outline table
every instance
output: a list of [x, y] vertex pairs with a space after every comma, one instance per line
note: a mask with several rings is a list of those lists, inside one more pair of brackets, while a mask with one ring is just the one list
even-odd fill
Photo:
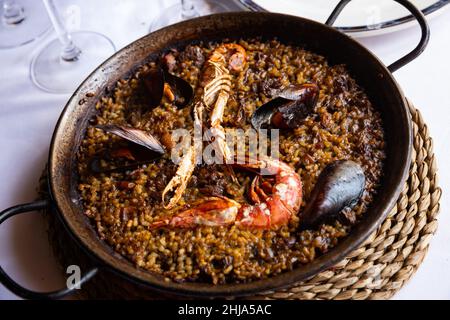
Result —
[[[29, 78], [28, 69], [31, 58], [37, 49], [54, 36], [50, 31], [42, 40], [19, 48], [0, 51], [0, 167], [0, 209], [35, 200], [37, 181], [47, 160], [50, 139], [57, 119], [69, 96], [45, 93], [34, 87]], [[450, 168], [446, 163], [450, 157], [450, 104], [449, 76], [450, 72], [450, 10], [446, 11], [431, 21], [431, 38], [429, 46], [421, 56], [394, 74], [405, 94], [420, 110], [428, 125], [433, 138], [439, 168], [440, 184], [443, 190], [438, 230], [432, 241], [427, 257], [410, 282], [393, 299], [450, 299], [450, 251], [448, 247], [450, 240], [450, 195]], [[10, 219], [0, 227], [0, 263], [12, 277], [27, 287], [42, 291], [52, 290], [62, 287], [65, 283], [47, 240], [43, 219], [39, 214], [30, 213]], [[175, 2], [166, 0], [149, 1], [145, 0], [112, 0], [80, 1], [59, 0], [59, 4], [71, 23], [71, 28], [99, 31], [110, 37], [119, 48], [146, 34], [150, 22], [160, 9]], [[415, 46], [419, 36], [418, 26], [410, 29], [387, 35], [361, 39], [362, 43], [380, 57], [383, 62], [389, 64]], [[16, 299], [18, 298], [0, 284], [0, 299]]]

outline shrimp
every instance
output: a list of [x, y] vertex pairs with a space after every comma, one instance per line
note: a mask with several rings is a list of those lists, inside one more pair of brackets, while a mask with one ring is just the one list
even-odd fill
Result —
[[257, 172], [262, 169], [267, 170], [274, 176], [274, 184], [267, 181], [262, 182], [261, 176], [257, 175], [252, 182], [249, 191], [249, 196], [254, 204], [241, 204], [231, 199], [224, 197], [211, 197], [204, 199], [191, 208], [180, 212], [169, 218], [156, 221], [150, 225], [150, 229], [165, 227], [170, 228], [194, 228], [199, 225], [215, 226], [236, 225], [243, 228], [264, 229], [274, 229], [287, 224], [293, 215], [299, 211], [302, 201], [302, 184], [299, 176], [294, 169], [285, 163], [269, 157], [262, 157], [256, 160], [247, 161], [243, 164], [235, 164], [234, 166]]
[[[246, 51], [242, 46], [232, 43], [221, 45], [212, 52], [209, 58], [205, 63], [201, 84], [203, 87], [202, 94], [196, 100], [193, 111], [194, 117], [194, 127], [199, 128], [203, 126], [205, 110], [209, 112], [212, 108], [209, 124], [208, 139], [217, 143], [219, 155], [226, 161], [231, 158], [231, 153], [225, 141], [225, 132], [221, 124], [225, 108], [228, 101], [231, 89], [231, 77], [229, 69], [233, 71], [240, 71], [244, 68], [246, 57]], [[162, 200], [164, 208], [169, 209], [173, 208], [178, 202], [184, 192], [195, 167], [195, 159], [197, 159], [197, 148], [192, 145], [182, 158], [177, 171], [175, 175], [165, 188], [162, 195]], [[228, 167], [231, 176], [236, 181], [232, 168]], [[173, 196], [167, 201], [167, 195], [173, 191]]]
[[[205, 107], [209, 111], [214, 103], [210, 119], [208, 137], [210, 141], [214, 140], [217, 143], [219, 151], [226, 161], [231, 158], [231, 154], [225, 140], [225, 132], [221, 124], [223, 117], [224, 111], [228, 101], [231, 89], [231, 76], [229, 73], [229, 69], [235, 71], [241, 71], [244, 67], [246, 56], [245, 50], [242, 46], [233, 43], [223, 44], [213, 51], [207, 63], [204, 74], [203, 81], [206, 84], [204, 88], [203, 103], [199, 108]], [[228, 69], [225, 67], [228, 55]]]

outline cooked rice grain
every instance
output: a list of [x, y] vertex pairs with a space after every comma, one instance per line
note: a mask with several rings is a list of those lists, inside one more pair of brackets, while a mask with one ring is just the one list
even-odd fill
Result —
[[[87, 131], [78, 153], [79, 189], [86, 214], [90, 217], [100, 236], [119, 253], [146, 270], [160, 274], [174, 281], [210, 282], [216, 284], [245, 282], [268, 277], [290, 270], [311, 261], [337, 244], [339, 240], [350, 232], [351, 227], [337, 221], [330, 225], [323, 225], [317, 230], [298, 231], [299, 219], [296, 215], [288, 225], [276, 230], [245, 230], [235, 226], [221, 227], [200, 226], [192, 230], [170, 229], [148, 230], [148, 224], [169, 213], [161, 207], [161, 192], [174, 174], [176, 167], [167, 156], [132, 171], [93, 175], [87, 170], [90, 159], [121, 140], [93, 127], [97, 124], [120, 123], [147, 130], [161, 139], [175, 128], [192, 128], [190, 108], [179, 109], [167, 102], [148, 112], [140, 89], [139, 74], [152, 67], [154, 62], [141, 67], [133, 78], [120, 80], [111, 96], [102, 98], [96, 106], [98, 112]], [[357, 219], [363, 215], [372, 200], [382, 173], [384, 154], [384, 142], [381, 118], [362, 90], [349, 75], [344, 66], [330, 66], [323, 57], [297, 47], [286, 45], [277, 41], [241, 40], [240, 44], [247, 50], [248, 61], [245, 69], [233, 77], [233, 89], [224, 116], [223, 127], [250, 128], [249, 119], [256, 108], [270, 100], [269, 91], [291, 83], [315, 82], [320, 86], [320, 96], [315, 112], [297, 129], [280, 134], [280, 159], [296, 169], [304, 185], [304, 202], [305, 204], [320, 172], [328, 163], [340, 159], [352, 159], [361, 164], [366, 172], [366, 189], [360, 202], [347, 216]], [[181, 206], [197, 200], [210, 192], [220, 192], [239, 201], [246, 201], [245, 193], [251, 180], [250, 173], [239, 172], [240, 186], [233, 186], [220, 166], [200, 167], [195, 170], [189, 186], [180, 202]], [[196, 86], [205, 58], [218, 44], [200, 44], [171, 52], [176, 62], [170, 66], [172, 72]]]

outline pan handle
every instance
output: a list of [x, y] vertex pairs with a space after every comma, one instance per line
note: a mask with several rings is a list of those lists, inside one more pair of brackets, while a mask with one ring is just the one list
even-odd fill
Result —
[[[408, 0], [394, 0], [403, 6], [408, 9], [418, 22], [420, 26], [421, 30], [421, 38], [419, 44], [410, 52], [404, 56], [387, 67], [390, 72], [394, 72], [410, 62], [420, 55], [424, 50], [428, 43], [430, 35], [430, 29], [425, 17], [421, 11]], [[344, 8], [351, 0], [341, 0], [335, 8], [325, 23], [331, 27], [335, 21]]]
[[[93, 278], [99, 270], [97, 266], [86, 272], [81, 278], [79, 282], [71, 288], [67, 287], [57, 291], [49, 292], [36, 292], [23, 287], [12, 279], [4, 270], [0, 265], [0, 282], [13, 293], [25, 299], [59, 299], [71, 294], [75, 293], [76, 288]], [[5, 210], [0, 213], [0, 225], [9, 218], [18, 214], [41, 210], [49, 207], [52, 203], [48, 200], [41, 200], [33, 202], [14, 206]]]

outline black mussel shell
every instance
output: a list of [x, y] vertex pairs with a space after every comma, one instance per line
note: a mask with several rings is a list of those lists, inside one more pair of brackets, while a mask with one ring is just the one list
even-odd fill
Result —
[[297, 85], [291, 85], [274, 93], [274, 99], [256, 109], [251, 119], [252, 126], [256, 129], [267, 128], [291, 129], [296, 128], [300, 125], [302, 120], [312, 113], [316, 104], [318, 99], [319, 89], [316, 84], [308, 83], [309, 84]]
[[165, 79], [164, 72], [161, 68], [154, 68], [142, 74], [142, 80], [145, 87], [145, 93], [148, 98], [148, 104], [150, 108], [154, 108], [160, 105], [163, 95]]
[[161, 154], [146, 148], [146, 147], [128, 142], [126, 145], [117, 146], [109, 150], [103, 150], [91, 158], [89, 165], [89, 170], [94, 173], [103, 173], [125, 171], [135, 169], [141, 165], [147, 164], [161, 156]]
[[191, 102], [194, 95], [194, 91], [192, 87], [188, 82], [181, 78], [169, 73], [169, 72], [165, 71], [165, 81], [170, 87], [175, 96], [175, 105], [181, 108], [187, 106]]
[[103, 173], [128, 170], [136, 168], [140, 165], [148, 163], [161, 156], [165, 152], [164, 147], [160, 144], [158, 140], [148, 133], [141, 130], [129, 127], [113, 125], [96, 126], [106, 132], [114, 134], [124, 139], [124, 141], [107, 150], [103, 150], [92, 158], [89, 164], [90, 171], [94, 173]]
[[164, 94], [164, 85], [168, 84], [175, 98], [174, 102], [177, 107], [183, 107], [189, 104], [192, 100], [194, 93], [192, 86], [186, 81], [181, 78], [176, 76], [161, 68], [157, 67], [146, 72], [141, 76], [146, 90], [146, 95], [148, 95], [148, 105], [152, 108], [159, 106]]
[[365, 175], [361, 166], [356, 162], [349, 160], [338, 160], [326, 166], [319, 176], [308, 203], [304, 210], [300, 216], [301, 221], [300, 224], [302, 229], [309, 229], [314, 228], [323, 223], [329, 222], [336, 218], [344, 209], [354, 207], [357, 203], [362, 195], [365, 187]]
[[143, 130], [138, 129], [131, 127], [124, 126], [118, 125], [99, 125], [95, 127], [101, 129], [106, 132], [111, 133], [120, 137], [130, 142], [140, 145], [160, 154], [164, 154], [165, 150], [161, 143], [153, 136], [149, 133]]
[[318, 87], [314, 84], [307, 83], [302, 85], [296, 84], [292, 84], [287, 86], [280, 89], [275, 89], [273, 93], [272, 92], [272, 97], [275, 98], [280, 97], [289, 100], [298, 100], [302, 98], [303, 98], [305, 88], [309, 88], [309, 87], [313, 88]]
[[271, 100], [263, 105], [256, 109], [251, 118], [251, 123], [254, 128], [258, 130], [261, 129], [266, 129], [271, 127], [271, 118], [274, 112], [278, 107], [280, 105], [284, 102], [290, 101], [282, 98], [276, 98]]

